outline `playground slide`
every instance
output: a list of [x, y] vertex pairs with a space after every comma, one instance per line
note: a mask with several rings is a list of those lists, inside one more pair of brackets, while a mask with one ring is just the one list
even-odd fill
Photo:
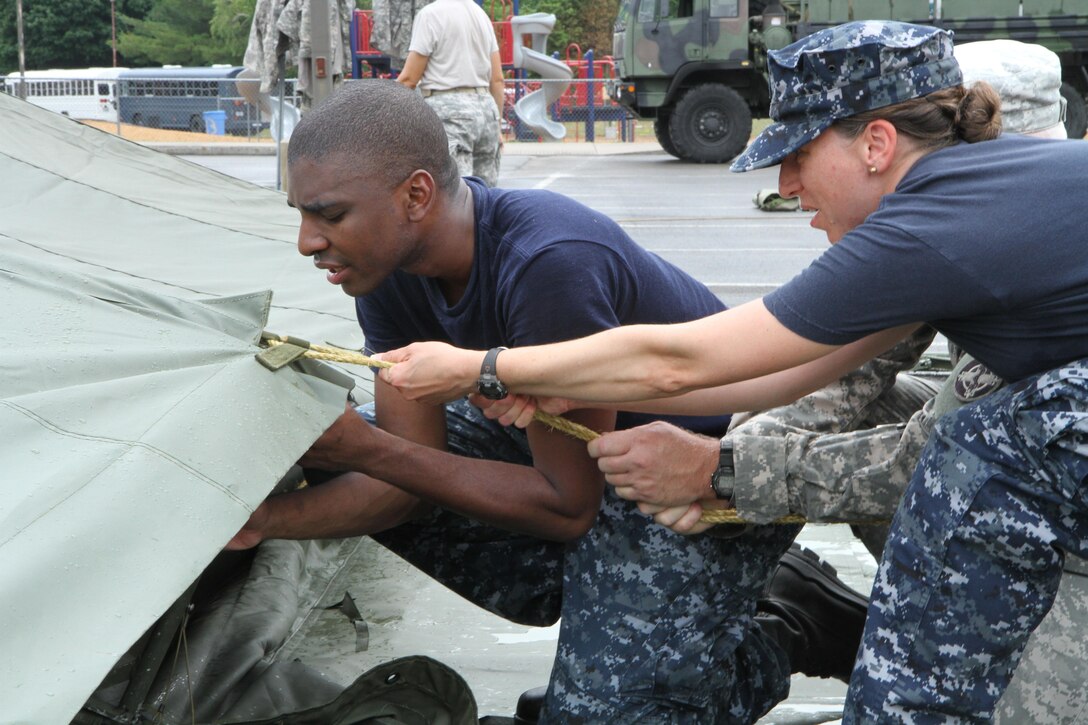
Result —
[[[272, 137], [276, 142], [289, 140], [294, 128], [299, 122], [301, 115], [299, 110], [292, 103], [284, 101], [277, 97], [268, 95], [266, 101], [269, 108], [270, 123], [269, 128]], [[261, 94], [263, 100], [266, 94]], [[280, 117], [282, 111], [282, 123]]]
[[[565, 137], [566, 130], [564, 126], [550, 118], [548, 110], [568, 89], [570, 83], [545, 82], [542, 88], [526, 95], [515, 104], [515, 112], [521, 121], [546, 139], [561, 140]], [[564, 62], [526, 47], [518, 47], [521, 57], [519, 66], [538, 75], [548, 81], [563, 79], [569, 81], [573, 74], [572, 69]]]

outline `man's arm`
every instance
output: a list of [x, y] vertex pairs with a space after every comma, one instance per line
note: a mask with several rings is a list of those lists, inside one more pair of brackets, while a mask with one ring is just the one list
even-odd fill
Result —
[[[422, 500], [504, 528], [554, 540], [573, 540], [590, 528], [597, 512], [604, 481], [580, 441], [535, 425], [527, 432], [534, 457], [534, 467], [453, 455], [445, 451], [444, 408], [411, 403], [379, 381], [375, 393], [380, 428], [371, 426], [352, 412], [342, 417], [313, 447], [303, 463], [332, 470], [351, 470], [365, 473]], [[613, 426], [614, 413], [581, 410], [577, 421], [594, 428], [608, 430]]]
[[[443, 408], [411, 403], [379, 383], [375, 394], [380, 419], [391, 431], [372, 426], [353, 410], [348, 410], [314, 445], [302, 461], [306, 466], [352, 471], [321, 485], [267, 499], [226, 548], [249, 548], [267, 538], [324, 538], [377, 533], [421, 515], [433, 504], [503, 528], [557, 541], [572, 541], [590, 528], [595, 520], [605, 482], [580, 441], [535, 424], [527, 432], [535, 464], [531, 466], [469, 458], [445, 452], [446, 434]], [[614, 424], [614, 413], [603, 411], [581, 411], [570, 418], [598, 430], [610, 430]]]
[[491, 53], [491, 73], [489, 89], [498, 109], [498, 115], [501, 123], [505, 100], [504, 93], [504, 82], [500, 55], [498, 51]]
[[320, 485], [270, 497], [260, 504], [241, 531], [228, 543], [226, 549], [249, 549], [266, 539], [296, 539], [335, 538], [378, 533], [417, 517], [429, 509], [428, 505], [418, 499], [383, 482], [360, 473], [348, 472]]
[[422, 78], [427, 66], [430, 58], [414, 51], [410, 51], [406, 60], [403, 68], [399, 74], [396, 81], [414, 90]]
[[[380, 431], [371, 429], [353, 455], [356, 465], [351, 466], [437, 505], [504, 528], [556, 540], [572, 540], [587, 531], [596, 517], [604, 481], [580, 441], [535, 425], [526, 430], [535, 463], [532, 467], [502, 462], [467, 458], [448, 453], [437, 447], [436, 434], [441, 429], [441, 449], [445, 447], [444, 408], [409, 402], [389, 386], [377, 381], [375, 391]], [[586, 410], [576, 420], [597, 430], [610, 430], [614, 425], [614, 413]]]

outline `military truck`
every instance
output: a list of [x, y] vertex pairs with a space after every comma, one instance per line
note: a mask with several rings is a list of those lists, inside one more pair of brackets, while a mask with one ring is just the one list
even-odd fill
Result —
[[1072, 138], [1085, 136], [1088, 81], [1088, 0], [830, 0], [623, 0], [614, 28], [613, 56], [617, 76], [608, 89], [613, 98], [639, 118], [653, 119], [655, 133], [664, 150], [681, 159], [702, 163], [722, 163], [742, 152], [752, 132], [752, 118], [768, 116], [767, 54], [817, 30], [851, 20], [892, 19], [937, 26], [954, 31], [957, 44], [985, 39], [1006, 38], [1041, 44], [1057, 53], [1063, 65], [1063, 95], [1068, 101], [1066, 125]]

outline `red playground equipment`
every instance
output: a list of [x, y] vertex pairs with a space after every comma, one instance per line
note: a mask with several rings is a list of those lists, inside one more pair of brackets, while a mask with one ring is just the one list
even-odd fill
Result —
[[[619, 121], [622, 140], [633, 140], [632, 118], [624, 108], [612, 102], [606, 91], [606, 85], [615, 78], [615, 67], [611, 55], [595, 59], [592, 49], [583, 52], [578, 44], [572, 43], [566, 48], [564, 61], [571, 69], [573, 74], [571, 86], [549, 110], [554, 121], [584, 123], [586, 141], [595, 141], [595, 122], [600, 121]], [[395, 78], [400, 69], [392, 67], [392, 59], [379, 49], [372, 46], [370, 40], [373, 27], [373, 10], [356, 10], [353, 14], [350, 36], [352, 56], [352, 78]], [[525, 95], [531, 80], [527, 80], [523, 69], [514, 67], [514, 32], [511, 20], [517, 13], [518, 0], [498, 0], [498, 6], [492, 1], [488, 12], [492, 18], [499, 46], [500, 58], [505, 74], [516, 81], [513, 91], [515, 101]], [[520, 139], [523, 135], [518, 118], [507, 118]], [[514, 115], [504, 108], [504, 116]]]

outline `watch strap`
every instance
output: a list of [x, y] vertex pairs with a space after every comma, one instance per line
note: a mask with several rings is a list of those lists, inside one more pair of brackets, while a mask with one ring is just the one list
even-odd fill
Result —
[[487, 376], [496, 377], [496, 362], [499, 353], [509, 348], [500, 346], [491, 348], [485, 355], [481, 367], [480, 376], [483, 377]]
[[488, 350], [484, 357], [477, 383], [477, 391], [486, 398], [493, 400], [500, 400], [508, 395], [507, 389], [498, 378], [496, 374], [496, 361], [499, 353], [508, 348], [499, 346]]
[[733, 500], [735, 481], [735, 471], [732, 441], [724, 437], [720, 442], [718, 465], [711, 477], [711, 486], [717, 498], [729, 501]]

